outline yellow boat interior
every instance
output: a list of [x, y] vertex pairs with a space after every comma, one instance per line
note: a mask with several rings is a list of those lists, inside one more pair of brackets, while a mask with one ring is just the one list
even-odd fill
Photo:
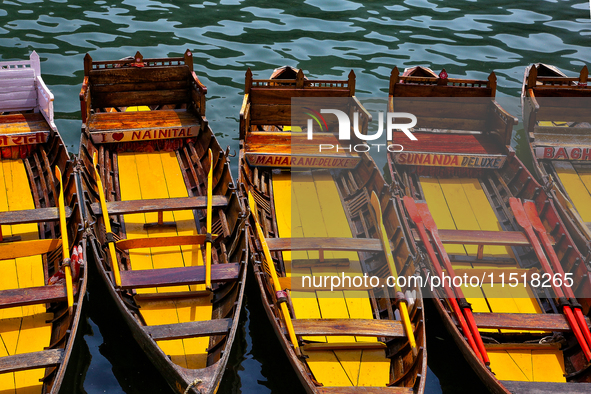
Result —
[[[356, 163], [343, 164], [341, 168], [321, 164], [314, 168], [296, 161], [303, 157], [328, 159], [309, 144], [304, 148], [303, 127], [292, 125], [290, 97], [354, 97], [354, 75], [350, 74], [347, 81], [310, 81], [299, 71], [286, 67], [276, 70], [271, 80], [253, 80], [249, 70], [246, 80], [246, 93], [241, 113], [241, 134], [244, 138], [241, 145], [239, 179], [244, 188], [243, 193], [253, 195], [265, 240], [261, 240], [253, 229], [250, 233], [253, 266], [267, 314], [299, 378], [309, 393], [366, 392], [362, 387], [377, 393], [405, 393], [422, 392], [425, 384], [426, 358], [423, 307], [420, 289], [412, 286], [400, 289], [407, 294], [410, 319], [417, 348], [414, 353], [401, 325], [401, 319], [396, 302], [386, 288], [360, 288], [348, 283], [332, 291], [330, 284], [307, 285], [302, 283], [304, 277], [319, 278], [344, 275], [361, 278], [364, 274], [384, 277], [390, 274], [383, 250], [379, 243], [378, 225], [369, 201], [373, 192], [380, 196], [387, 236], [393, 245], [395, 264], [399, 275], [413, 275], [415, 270], [414, 258], [402, 233], [397, 209], [390, 198], [382, 176], [372, 159], [365, 153], [347, 153]], [[282, 314], [271, 270], [276, 272], [281, 289], [285, 291], [292, 326], [297, 339], [297, 350], [287, 334], [290, 325]], [[253, 162], [252, 157], [272, 157], [278, 152], [289, 159], [286, 166], [281, 160]], [[280, 137], [289, 142], [284, 149], [276, 150], [272, 140]], [[261, 248], [262, 242], [267, 242], [273, 261], [266, 261]], [[393, 337], [386, 337], [378, 331], [382, 326], [398, 333]], [[262, 111], [275, 114], [272, 119], [256, 118]], [[269, 141], [267, 145], [250, 143], [254, 140]], [[324, 133], [324, 137], [336, 139], [333, 134]]]
[[[31, 113], [13, 113], [0, 115], [0, 137], [8, 141], [0, 150], [0, 267], [0, 393], [30, 394], [51, 392], [52, 388], [60, 386], [65, 369], [59, 367], [68, 360], [81, 310], [81, 302], [86, 286], [86, 271], [84, 266], [73, 269], [72, 288], [68, 290], [63, 277], [59, 273], [63, 263], [61, 230], [57, 205], [60, 185], [54, 174], [57, 166], [63, 174], [66, 221], [70, 248], [82, 245], [82, 222], [73, 167], [60, 137], [40, 114]], [[66, 301], [69, 294], [75, 302], [70, 308]], [[87, 252], [84, 245], [83, 256]]]

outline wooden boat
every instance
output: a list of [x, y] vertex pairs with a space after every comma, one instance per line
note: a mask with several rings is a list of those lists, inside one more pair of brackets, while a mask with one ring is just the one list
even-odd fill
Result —
[[532, 155], [536, 175], [559, 203], [558, 208], [573, 238], [581, 250], [588, 249], [591, 238], [591, 180], [591, 138], [590, 129], [591, 117], [588, 112], [591, 101], [591, 87], [588, 83], [588, 68], [584, 66], [577, 77], [568, 77], [554, 66], [543, 64], [534, 64], [526, 68], [522, 90], [522, 107], [524, 124]]
[[242, 306], [247, 254], [245, 218], [231, 175], [227, 157], [215, 138], [205, 117], [205, 97], [206, 91], [193, 70], [192, 52], [188, 51], [180, 58], [144, 59], [139, 51], [134, 58], [115, 61], [95, 61], [87, 54], [84, 61], [85, 77], [80, 95], [83, 121], [80, 156], [84, 169], [82, 176], [90, 221], [95, 221], [92, 250], [99, 272], [136, 340], [177, 393], [214, 393], [220, 383], [235, 335]]
[[[354, 96], [355, 76], [352, 71], [347, 80], [308, 80], [301, 70], [284, 67], [274, 71], [272, 79], [255, 81], [249, 68], [246, 74], [245, 96], [240, 114], [240, 162], [239, 183], [251, 209], [249, 232], [251, 261], [265, 310], [282, 346], [307, 393], [423, 393], [425, 386], [427, 362], [423, 305], [420, 289], [411, 284], [392, 297], [387, 288], [359, 288], [349, 282], [338, 288], [298, 286], [299, 279], [307, 275], [396, 275], [409, 276], [415, 273], [414, 258], [402, 233], [398, 208], [394, 205], [381, 173], [367, 153], [334, 152], [322, 153], [306, 139], [306, 134], [296, 132], [307, 124], [292, 124], [292, 98], [330, 97], [330, 104], [346, 111], [359, 111], [364, 133], [371, 118]], [[335, 135], [337, 124], [326, 116], [327, 132], [314, 134], [318, 141], [339, 143]], [[408, 305], [409, 328], [405, 328], [405, 310]], [[383, 212], [384, 230], [380, 223], [383, 215], [370, 206]]]
[[[401, 77], [396, 67], [391, 74], [389, 112], [411, 112], [418, 120], [414, 134], [418, 141], [407, 140], [400, 131], [393, 134], [393, 141], [404, 143], [404, 152], [389, 155], [389, 163], [395, 188], [404, 199], [411, 229], [408, 233], [425, 255], [425, 273], [433, 277], [442, 266], [450, 277], [467, 276], [471, 284], [435, 288], [433, 294], [434, 304], [462, 353], [477, 374], [493, 393], [582, 393], [591, 391], [591, 368], [583, 349], [587, 338], [577, 338], [576, 329], [589, 330], [589, 320], [583, 317], [589, 312], [591, 285], [585, 259], [569, 234], [556, 209], [554, 201], [534, 179], [509, 146], [512, 128], [517, 121], [494, 101], [496, 80], [493, 72], [487, 80], [450, 79], [444, 70], [438, 75], [425, 68], [408, 69]], [[551, 269], [574, 273], [572, 288], [582, 306], [582, 310], [561, 296], [563, 289], [544, 287], [535, 277], [546, 273], [547, 258], [552, 264]], [[571, 311], [584, 321], [570, 321]]]
[[[68, 153], [53, 121], [53, 96], [41, 78], [39, 56], [34, 51], [27, 61], [0, 61], [0, 334], [0, 393], [59, 393], [75, 339], [86, 288], [86, 239], [82, 222], [82, 208], [78, 201], [79, 195], [75, 163], [69, 160]], [[69, 250], [76, 254], [71, 260]], [[82, 252], [78, 259], [78, 249]]]

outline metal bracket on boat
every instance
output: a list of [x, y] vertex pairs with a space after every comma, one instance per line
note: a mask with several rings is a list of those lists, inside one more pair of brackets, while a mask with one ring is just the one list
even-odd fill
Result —
[[110, 243], [115, 243], [116, 241], [112, 232], [107, 232], [105, 236], [106, 241], [105, 242], [103, 246], [105, 246], [109, 244]]
[[283, 290], [281, 290], [276, 292], [277, 302], [277, 304], [286, 303], [287, 301], [287, 293]]
[[210, 233], [206, 233], [205, 235], [205, 239], [204, 243], [213, 243], [212, 234]]

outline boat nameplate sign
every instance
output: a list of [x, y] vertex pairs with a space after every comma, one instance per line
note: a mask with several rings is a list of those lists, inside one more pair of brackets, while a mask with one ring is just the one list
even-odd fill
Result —
[[506, 160], [506, 155], [492, 155], [470, 154], [456, 154], [444, 153], [422, 152], [403, 151], [395, 154], [395, 163], [402, 165], [415, 165], [424, 166], [478, 168], [493, 169], [498, 169], [502, 168]]
[[0, 147], [12, 146], [29, 145], [39, 144], [47, 142], [49, 135], [50, 131], [39, 131], [37, 132], [16, 133], [6, 134], [0, 134]]
[[335, 156], [309, 155], [266, 154], [254, 153], [247, 153], [246, 158], [251, 166], [271, 167], [278, 168], [354, 168], [361, 159], [357, 156], [345, 156], [341, 157]]
[[567, 147], [563, 146], [543, 147], [538, 146], [534, 148], [535, 152], [536, 158], [540, 159], [559, 160], [591, 161], [591, 147]]
[[113, 143], [139, 141], [145, 141], [167, 139], [197, 137], [199, 134], [200, 125], [195, 125], [193, 126], [183, 127], [146, 129], [124, 130], [115, 130], [91, 132], [92, 139], [94, 143]]

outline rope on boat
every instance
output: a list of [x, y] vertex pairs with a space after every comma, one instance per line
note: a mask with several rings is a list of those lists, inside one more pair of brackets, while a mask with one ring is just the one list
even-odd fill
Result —
[[198, 378], [196, 378], [192, 383], [188, 385], [184, 393], [184, 394], [188, 394], [191, 388], [196, 386], [203, 382], [203, 380]]

